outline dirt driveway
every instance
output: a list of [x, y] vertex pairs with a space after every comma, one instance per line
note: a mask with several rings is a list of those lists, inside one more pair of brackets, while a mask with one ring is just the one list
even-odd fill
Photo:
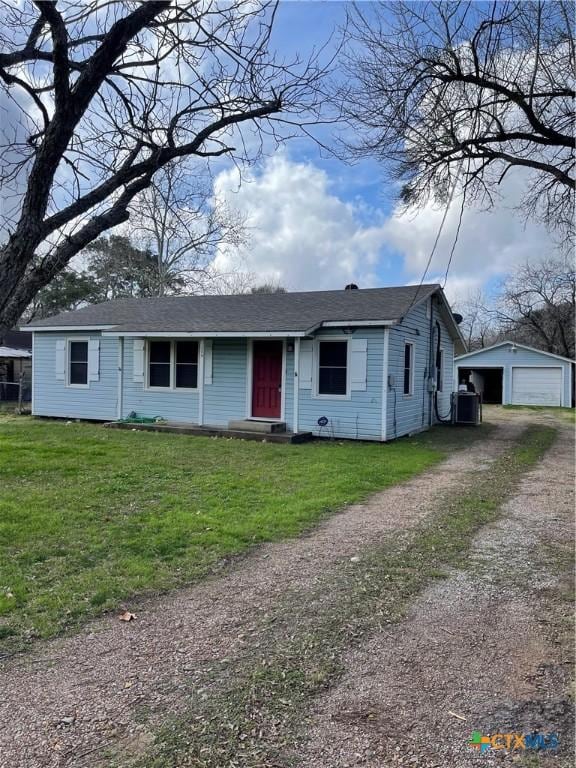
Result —
[[[402, 764], [421, 766], [465, 766], [477, 763], [466, 741], [471, 731], [543, 728], [560, 732], [566, 755], [569, 724], [566, 640], [559, 632], [570, 610], [555, 595], [561, 590], [557, 551], [572, 537], [573, 430], [561, 424], [559, 438], [539, 466], [525, 478], [498, 523], [482, 530], [474, 542], [473, 564], [420, 594], [405, 620], [346, 649], [338, 682], [308, 703], [311, 707], [297, 735], [284, 740], [276, 761], [266, 762], [239, 753], [237, 763], [164, 758], [153, 765], [285, 765], [288, 758], [296, 765], [332, 768]], [[298, 631], [294, 617], [313, 606], [320, 588], [345, 564], [361, 562], [371, 547], [412, 530], [436, 510], [439, 498], [491, 474], [496, 462], [508, 454], [527, 425], [524, 415], [498, 415], [495, 430], [486, 438], [410, 482], [388, 490], [329, 519], [306, 538], [264, 546], [228, 574], [153, 601], [131, 606], [139, 619], [123, 625], [114, 616], [94, 623], [79, 635], [46, 643], [32, 654], [6, 661], [2, 669], [2, 697], [0, 701], [0, 766], [8, 768], [60, 768], [66, 766], [127, 765], [140, 758], [147, 765], [146, 751], [162, 726], [183, 716], [199, 720], [222, 685], [262, 654], [278, 630], [290, 637]], [[492, 756], [483, 756], [481, 765], [492, 765]], [[239, 732], [239, 744], [251, 739]]]

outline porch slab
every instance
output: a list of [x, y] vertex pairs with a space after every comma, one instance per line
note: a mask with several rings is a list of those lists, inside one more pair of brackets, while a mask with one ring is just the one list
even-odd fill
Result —
[[141, 424], [121, 422], [107, 422], [103, 426], [107, 428], [144, 431], [162, 432], [210, 437], [218, 437], [278, 443], [290, 443], [294, 444], [306, 442], [312, 440], [314, 436], [311, 432], [270, 432], [266, 433], [197, 425], [187, 423], [169, 422]]
[[286, 432], [286, 425], [284, 422], [248, 419], [241, 420], [233, 420], [228, 423], [228, 430], [263, 433], [267, 434], [276, 433], [282, 433]]

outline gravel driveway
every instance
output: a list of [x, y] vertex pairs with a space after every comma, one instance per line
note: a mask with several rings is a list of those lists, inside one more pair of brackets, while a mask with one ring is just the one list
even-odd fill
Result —
[[[526, 426], [524, 416], [502, 418], [491, 435], [413, 480], [372, 496], [368, 502], [346, 508], [301, 539], [262, 546], [228, 573], [186, 590], [128, 606], [139, 618], [127, 624], [113, 616], [94, 622], [74, 637], [46, 642], [30, 654], [6, 661], [2, 667], [2, 697], [0, 701], [0, 767], [5, 768], [56, 768], [107, 765], [110, 753], [121, 750], [130, 758], [145, 749], [166, 717], [192, 705], [195, 697], [210, 696], [204, 677], [212, 664], [252, 654], [265, 634], [266, 617], [273, 615], [289, 590], [303, 601], [334, 568], [395, 531], [408, 530], [432, 512], [438, 494], [453, 491], [478, 471], [486, 472]], [[516, 726], [515, 707], [534, 699], [534, 686], [549, 680], [535, 677], [544, 661], [555, 669], [558, 652], [547, 637], [535, 605], [523, 598], [522, 590], [490, 575], [504, 547], [516, 552], [517, 534], [532, 542], [540, 536], [565, 535], [573, 469], [569, 448], [570, 430], [564, 428], [561, 440], [512, 502], [504, 521], [495, 526], [487, 540], [485, 534], [478, 539], [478, 575], [460, 574], [421, 596], [409, 618], [385, 636], [374, 637], [345, 661], [350, 673], [319, 703], [307, 741], [299, 750], [298, 764], [330, 768], [358, 765], [375, 767], [411, 759], [415, 765], [467, 765], [462, 744], [471, 730], [509, 719]], [[450, 709], [464, 716], [465, 722], [447, 714]], [[526, 563], [528, 544], [522, 548], [522, 564]], [[549, 525], [551, 507], [558, 524]]]
[[[393, 764], [428, 768], [464, 768], [518, 763], [527, 753], [497, 754], [494, 750], [481, 756], [466, 745], [474, 729], [488, 734], [518, 732], [559, 733], [563, 754], [544, 758], [543, 766], [573, 766], [573, 703], [570, 693], [569, 671], [572, 664], [572, 605], [569, 599], [559, 605], [554, 596], [571, 582], [562, 586], [549, 553], [556, 548], [571, 556], [574, 537], [574, 429], [563, 425], [558, 440], [539, 465], [524, 478], [516, 495], [507, 503], [498, 522], [482, 529], [474, 542], [471, 569], [454, 572], [452, 577], [427, 590], [416, 600], [407, 619], [387, 633], [377, 635], [345, 658], [347, 674], [319, 703], [305, 742], [297, 750], [301, 768], [382, 768]], [[565, 626], [569, 637], [559, 638], [557, 628]]]

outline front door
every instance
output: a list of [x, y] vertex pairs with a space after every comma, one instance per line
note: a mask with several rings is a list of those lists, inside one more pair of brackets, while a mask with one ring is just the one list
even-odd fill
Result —
[[283, 341], [253, 341], [252, 397], [252, 417], [279, 419], [281, 415], [281, 397], [283, 350]]

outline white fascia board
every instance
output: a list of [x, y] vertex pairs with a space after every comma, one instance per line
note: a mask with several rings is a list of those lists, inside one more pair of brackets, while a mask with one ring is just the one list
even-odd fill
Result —
[[376, 326], [383, 327], [390, 327], [399, 321], [396, 320], [344, 320], [340, 321], [328, 321], [320, 323], [322, 328], [330, 328], [337, 327], [335, 328], [354, 327], [372, 327]]
[[19, 326], [19, 330], [36, 333], [43, 332], [62, 332], [85, 331], [105, 331], [103, 330], [114, 328], [114, 325], [105, 325], [61, 326], [25, 326]]
[[217, 332], [205, 331], [201, 332], [151, 331], [138, 331], [126, 332], [109, 330], [103, 332], [102, 336], [149, 338], [288, 338], [298, 338], [305, 337], [310, 332], [306, 331], [297, 332], [291, 331], [259, 332]]

